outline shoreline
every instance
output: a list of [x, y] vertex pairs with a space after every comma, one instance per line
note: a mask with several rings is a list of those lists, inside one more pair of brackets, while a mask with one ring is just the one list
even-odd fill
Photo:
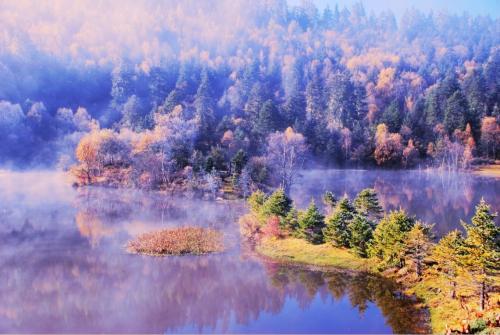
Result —
[[438, 278], [430, 277], [416, 282], [410, 278], [400, 277], [393, 271], [378, 272], [373, 261], [355, 256], [347, 250], [326, 245], [314, 245], [300, 239], [288, 237], [280, 240], [268, 238], [261, 241], [255, 245], [255, 253], [267, 260], [324, 272], [333, 271], [347, 271], [353, 273], [366, 273], [394, 281], [402, 287], [402, 293], [409, 297], [416, 297], [421, 303], [423, 308], [426, 312], [425, 324], [432, 333], [444, 333], [447, 326], [457, 330], [461, 326], [458, 320], [465, 320], [465, 311], [461, 310], [460, 302], [456, 299], [443, 298], [438, 296], [442, 283]]

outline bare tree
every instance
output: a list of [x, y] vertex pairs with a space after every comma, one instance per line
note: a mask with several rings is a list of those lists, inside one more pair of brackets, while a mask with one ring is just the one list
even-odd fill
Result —
[[276, 132], [268, 136], [267, 160], [273, 171], [275, 171], [279, 180], [280, 185], [284, 190], [288, 194], [296, 176], [304, 161], [307, 148], [304, 137], [302, 134], [295, 132], [290, 126], [283, 132]]

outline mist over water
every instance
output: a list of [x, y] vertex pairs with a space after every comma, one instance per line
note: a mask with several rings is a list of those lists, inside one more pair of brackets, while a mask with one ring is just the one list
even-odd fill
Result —
[[482, 197], [492, 206], [493, 212], [500, 207], [500, 179], [476, 176], [469, 173], [450, 173], [433, 170], [411, 170], [407, 171], [399, 170], [395, 171], [385, 170], [318, 170], [303, 171], [297, 183], [292, 190], [292, 197], [301, 208], [306, 207], [313, 197], [317, 204], [321, 206], [321, 198], [325, 191], [331, 191], [339, 198], [346, 195], [353, 199], [359, 191], [365, 188], [374, 188], [385, 211], [395, 210], [401, 207], [419, 219], [429, 223], [435, 224], [434, 228], [437, 235], [441, 236], [453, 229], [461, 229], [460, 219], [469, 222], [474, 213], [475, 205], [477, 205]]
[[[23, 173], [0, 171], [0, 273], [3, 283], [0, 289], [0, 332], [42, 331], [48, 332], [242, 332], [281, 331], [379, 333], [420, 331], [412, 303], [393, 293], [396, 289], [390, 282], [373, 276], [328, 272], [317, 272], [266, 262], [254, 256], [239, 238], [237, 219], [246, 210], [242, 201], [220, 202], [166, 196], [156, 192], [91, 187], [73, 189], [63, 173], [45, 172]], [[441, 176], [419, 172], [313, 170], [303, 173], [292, 194], [300, 207], [305, 206], [312, 196], [318, 199], [324, 190], [331, 190], [339, 196], [346, 193], [352, 196], [364, 187], [375, 187], [386, 209], [402, 207], [430, 222], [435, 222], [440, 233], [458, 226], [456, 219], [469, 217], [477, 200], [482, 195], [498, 209], [498, 181], [466, 175]], [[133, 236], [150, 230], [181, 225], [209, 226], [224, 231], [226, 252], [207, 256], [151, 257], [126, 254], [124, 245]]]

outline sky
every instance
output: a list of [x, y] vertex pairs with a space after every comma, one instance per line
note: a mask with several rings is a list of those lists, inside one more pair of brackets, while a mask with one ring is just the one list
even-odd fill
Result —
[[[413, 7], [423, 11], [430, 11], [439, 12], [444, 10], [450, 13], [461, 14], [465, 11], [473, 15], [489, 15], [493, 18], [498, 18], [500, 15], [500, 0], [360, 0], [312, 0], [319, 8], [323, 8], [327, 6], [334, 7], [337, 3], [341, 8], [345, 6], [350, 7], [353, 3], [362, 2], [368, 14], [372, 11], [376, 13], [384, 10], [391, 9], [397, 17], [401, 16], [407, 8]], [[300, 4], [301, 0], [287, 0], [290, 5]]]

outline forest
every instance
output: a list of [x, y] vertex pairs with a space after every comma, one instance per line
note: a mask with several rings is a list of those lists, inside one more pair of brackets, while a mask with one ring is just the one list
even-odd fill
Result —
[[[500, 84], [500, 21], [489, 17], [421, 12], [411, 8], [397, 20], [393, 12], [367, 13], [360, 2], [348, 9], [334, 6], [320, 10], [307, 0], [298, 6], [288, 6], [285, 1], [248, 1], [164, 2], [147, 1], [142, 3], [124, 2], [125, 11], [138, 13], [127, 18], [112, 14], [105, 24], [97, 18], [94, 26], [84, 19], [96, 17], [110, 4], [102, 3], [92, 9], [75, 7], [64, 13], [54, 2], [46, 12], [30, 12], [26, 20], [32, 23], [20, 29], [16, 23], [18, 13], [11, 2], [1, 4], [0, 20], [5, 31], [0, 43], [0, 137], [0, 164], [12, 167], [57, 167], [74, 172], [81, 184], [102, 183], [158, 188], [178, 180], [201, 180], [211, 188], [216, 188], [222, 177], [229, 177], [248, 196], [252, 184], [281, 184], [286, 190], [293, 180], [296, 166], [312, 166], [406, 168], [439, 167], [462, 169], [498, 158], [500, 154], [499, 96]], [[113, 36], [104, 46], [99, 38], [100, 29]], [[145, 12], [148, 19], [141, 29], [132, 30]], [[69, 23], [64, 29], [56, 27], [59, 22]], [[38, 30], [51, 38], [41, 38]]]

